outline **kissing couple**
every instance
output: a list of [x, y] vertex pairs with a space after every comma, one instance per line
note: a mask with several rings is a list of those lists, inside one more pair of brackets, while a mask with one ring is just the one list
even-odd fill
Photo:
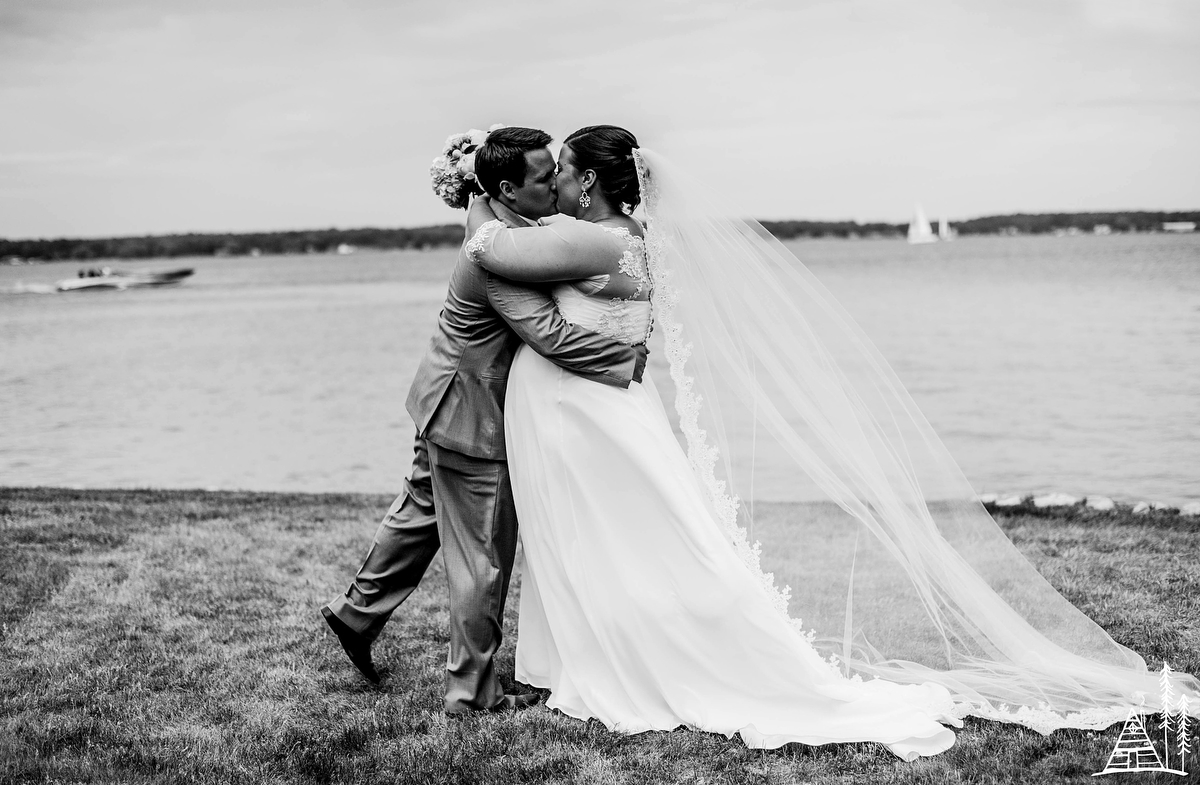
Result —
[[[451, 206], [468, 207], [467, 228], [436, 329], [406, 401], [417, 430], [412, 470], [347, 592], [320, 610], [363, 676], [378, 683], [370, 647], [393, 612], [414, 590], [440, 547], [450, 591], [450, 639], [445, 688], [446, 713], [513, 710], [537, 703], [537, 694], [505, 695], [494, 665], [519, 532], [524, 554], [514, 680], [550, 691], [547, 706], [626, 734], [687, 727], [742, 738], [749, 747], [872, 741], [909, 760], [946, 751], [967, 714], [1030, 725], [1046, 733], [1058, 727], [1106, 727], [1157, 691], [1144, 663], [1058, 594], [1002, 535], [893, 373], [845, 312], [786, 248], [724, 206], [691, 176], [616, 125], [582, 127], [564, 140], [556, 162], [544, 131], [511, 127], [453, 137], [434, 167], [434, 188]], [[813, 503], [791, 505], [773, 518], [754, 513], [754, 473], [788, 477]], [[648, 341], [656, 325], [662, 332], [683, 448], [646, 366]], [[776, 585], [764, 562], [796, 565], [801, 596]], [[1196, 679], [1177, 673], [1177, 689], [1197, 693]], [[766, 548], [749, 539], [756, 532], [774, 533]], [[832, 572], [849, 564], [849, 584]]]

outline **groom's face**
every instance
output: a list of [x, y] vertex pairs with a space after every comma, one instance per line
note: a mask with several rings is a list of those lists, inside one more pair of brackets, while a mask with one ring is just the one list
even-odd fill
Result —
[[555, 160], [547, 148], [525, 152], [526, 172], [524, 182], [521, 186], [513, 188], [513, 195], [509, 207], [522, 216], [534, 220], [557, 213], [557, 192], [554, 175], [555, 167]]

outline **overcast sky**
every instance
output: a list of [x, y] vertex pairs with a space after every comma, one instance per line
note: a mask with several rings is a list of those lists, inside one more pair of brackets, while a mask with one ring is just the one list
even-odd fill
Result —
[[703, 3], [665, 0], [541, 3], [516, 1], [180, 2], [173, 0], [0, 0], [0, 237], [22, 237], [371, 226], [413, 226], [460, 221], [428, 188], [428, 166], [449, 133], [498, 122], [542, 127], [559, 139], [582, 125], [606, 122], [627, 126], [643, 144], [689, 163], [753, 217], [905, 221], [919, 200], [930, 214], [961, 218], [1001, 212], [1200, 208], [1200, 3], [1195, 0], [1028, 0]]

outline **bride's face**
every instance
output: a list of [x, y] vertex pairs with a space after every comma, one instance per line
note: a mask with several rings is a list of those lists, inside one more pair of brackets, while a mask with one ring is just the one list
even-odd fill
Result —
[[576, 169], [574, 162], [574, 157], [569, 146], [564, 144], [560, 150], [556, 172], [556, 181], [558, 194], [557, 203], [559, 212], [571, 216], [576, 216], [579, 211], [579, 200], [583, 191], [581, 183], [583, 173]]

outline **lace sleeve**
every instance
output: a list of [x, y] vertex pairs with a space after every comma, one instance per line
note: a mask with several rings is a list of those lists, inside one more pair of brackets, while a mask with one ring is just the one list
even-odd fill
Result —
[[504, 228], [505, 224], [499, 220], [492, 220], [483, 224], [466, 244], [466, 252], [469, 259], [477, 264], [480, 262], [480, 256], [485, 250], [489, 242], [493, 237], [496, 230]]
[[488, 271], [514, 281], [545, 282], [581, 279], [612, 272], [626, 247], [626, 242], [592, 223], [581, 221], [560, 222], [547, 226], [508, 228], [498, 221], [490, 221], [482, 225], [466, 246], [470, 258]]

